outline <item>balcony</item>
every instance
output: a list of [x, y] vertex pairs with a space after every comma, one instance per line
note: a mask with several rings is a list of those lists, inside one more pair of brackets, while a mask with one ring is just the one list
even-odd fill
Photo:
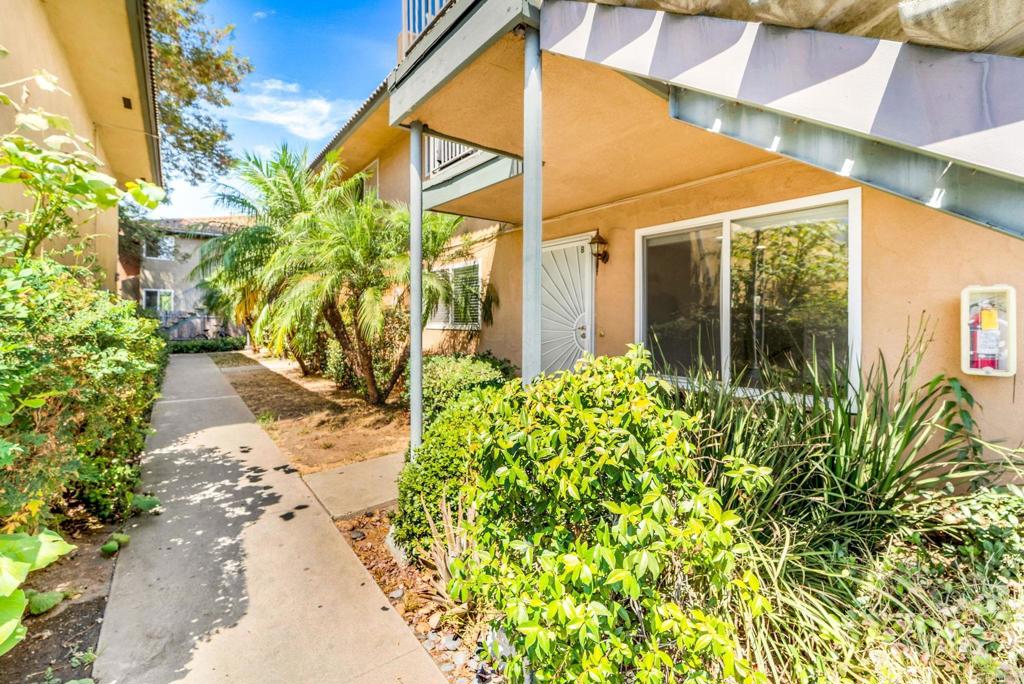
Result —
[[406, 55], [419, 37], [453, 0], [402, 0], [402, 32], [400, 38], [400, 51], [402, 58]]
[[425, 141], [426, 154], [425, 161], [425, 179], [432, 179], [453, 168], [461, 162], [470, 158], [479, 153], [479, 150], [464, 144], [427, 135]]

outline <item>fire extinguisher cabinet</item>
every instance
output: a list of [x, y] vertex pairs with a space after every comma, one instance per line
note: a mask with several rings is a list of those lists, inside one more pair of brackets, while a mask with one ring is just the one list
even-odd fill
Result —
[[1016, 292], [1009, 284], [988, 286], [970, 286], [963, 289], [961, 296], [961, 326], [962, 372], [966, 374], [999, 377], [1010, 377], [1016, 374], [1017, 354]]

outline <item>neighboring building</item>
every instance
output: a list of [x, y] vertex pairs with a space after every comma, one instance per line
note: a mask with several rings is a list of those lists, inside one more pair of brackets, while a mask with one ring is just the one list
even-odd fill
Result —
[[207, 312], [199, 282], [192, 274], [199, 262], [200, 251], [204, 243], [246, 224], [249, 219], [239, 216], [160, 220], [156, 223], [164, 234], [143, 246], [135, 288], [138, 293], [137, 298], [143, 308], [158, 312], [165, 332], [173, 339], [188, 339], [198, 337], [213, 337], [223, 334], [245, 334], [241, 328]]
[[965, 382], [982, 406], [981, 425], [986, 438], [1016, 445], [1024, 441], [1024, 391], [1014, 357], [1024, 359], [1018, 321], [1024, 321], [1024, 300], [985, 294], [961, 323], [961, 289], [971, 285], [1010, 285], [1024, 292], [1024, 4], [982, 0], [825, 2], [609, 0], [601, 3], [564, 0], [404, 0], [403, 53], [396, 68], [325, 150], [340, 149], [351, 170], [376, 165], [381, 196], [469, 217], [464, 227], [481, 280], [500, 300], [491, 325], [441, 312], [423, 336], [428, 351], [479, 326], [468, 343], [521, 363], [525, 376], [568, 367], [583, 353], [616, 354], [641, 341], [681, 369], [701, 358], [727, 376], [739, 366], [778, 369], [834, 345], [841, 363], [854, 368], [897, 357], [923, 317], [934, 332], [921, 375], [978, 373]]
[[[154, 93], [152, 85], [147, 10], [145, 0], [82, 0], [47, 2], [40, 0], [0, 0], [0, 43], [10, 54], [0, 60], [0, 84], [33, 75], [36, 70], [45, 70], [59, 78], [59, 86], [69, 94], [33, 89], [29, 105], [69, 117], [76, 133], [91, 140], [96, 153], [106, 166], [103, 170], [121, 183], [141, 178], [158, 184], [162, 183]], [[118, 292], [118, 217], [116, 208], [101, 213], [81, 230], [95, 236], [90, 245], [105, 276], [105, 287]], [[25, 201], [17, 184], [0, 184], [0, 208], [18, 207]], [[0, 129], [13, 129], [13, 111], [5, 106], [0, 109]]]

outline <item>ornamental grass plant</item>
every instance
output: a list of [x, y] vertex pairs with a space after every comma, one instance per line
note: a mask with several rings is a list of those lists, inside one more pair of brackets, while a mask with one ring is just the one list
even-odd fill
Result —
[[450, 594], [505, 633], [516, 652], [503, 663], [510, 682], [520, 682], [529, 671], [537, 682], [617, 682], [928, 683], [1021, 681], [1024, 661], [1022, 491], [1014, 485], [1022, 453], [982, 442], [974, 419], [975, 399], [955, 377], [919, 378], [925, 340], [919, 335], [893, 365], [881, 358], [854, 383], [833, 368], [807, 368], [810, 381], [799, 396], [764, 377], [755, 391], [740, 376], [725, 384], [706, 370], [691, 373], [683, 388], [656, 375], [648, 353], [635, 347], [625, 357], [584, 359], [570, 372], [541, 377], [525, 387], [515, 382], [461, 399], [476, 423], [455, 441], [429, 430], [423, 446], [465, 463], [451, 477], [464, 483], [459, 498], [468, 508], [465, 552], [450, 563]]

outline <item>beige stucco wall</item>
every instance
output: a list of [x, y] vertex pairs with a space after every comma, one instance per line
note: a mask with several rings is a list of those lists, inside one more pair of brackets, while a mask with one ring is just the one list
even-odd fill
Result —
[[176, 252], [173, 261], [142, 257], [139, 278], [140, 297], [144, 289], [168, 289], [174, 291], [174, 310], [181, 312], [194, 312], [202, 302], [202, 294], [190, 274], [198, 264], [200, 247], [206, 240], [174, 235]]
[[[682, 185], [637, 194], [601, 192], [602, 198], [593, 201], [593, 183], [580, 181], [572, 166], [579, 154], [566, 149], [563, 133], [568, 126], [593, 127], [593, 141], [619, 135], [617, 128], [605, 124], [627, 116], [621, 108], [602, 117], [578, 117], [559, 127], [557, 99], [566, 97], [557, 87], [545, 101], [545, 240], [597, 230], [609, 241], [610, 262], [601, 266], [596, 280], [595, 347], [598, 354], [619, 354], [634, 340], [635, 296], [634, 254], [636, 229], [856, 187], [854, 182], [803, 164], [760, 153], [757, 159], [743, 156], [751, 149], [719, 136], [671, 122], [664, 122], [664, 101], [655, 102], [642, 118], [650, 124], [638, 140], [624, 140], [618, 149], [643, 149], [646, 154], [615, 157], [616, 178], [646, 177], [654, 148], [676, 138], [689, 137], [700, 153], [672, 154], [672, 165], [685, 169], [701, 168], [708, 178], [680, 178]], [[862, 188], [862, 363], [871, 364], [881, 352], [895, 360], [924, 314], [934, 334], [922, 370], [922, 380], [938, 372], [960, 376], [959, 294], [966, 285], [1007, 283], [1018, 289], [1018, 319], [1024, 326], [1024, 242], [870, 188]], [[468, 220], [465, 229], [496, 238], [477, 243], [473, 253], [481, 262], [482, 278], [492, 285], [501, 303], [493, 311], [493, 321], [469, 345], [519, 362], [521, 354], [521, 231], [515, 226]], [[1017, 445], [1024, 442], [1024, 368], [1014, 379], [968, 377], [963, 380], [981, 405], [981, 425], [987, 439]], [[408, 196], [407, 140], [401, 139], [381, 156], [382, 196], [405, 201]], [[496, 187], [452, 204], [478, 210], [522, 203], [518, 186], [510, 181], [506, 187]], [[427, 330], [424, 343], [428, 349], [450, 348], [453, 336]], [[639, 90], [628, 85], [633, 108], [648, 104]], [[1024, 365], [1024, 336], [1018, 331], [1018, 357]], [[545, 57], [546, 87], [551, 66], [566, 66]], [[606, 91], [619, 93], [619, 81], [609, 81]], [[604, 90], [587, 101], [609, 100]], [[559, 216], [564, 207], [586, 207]], [[509, 129], [509, 141], [518, 134]]]
[[[959, 299], [961, 288], [973, 284], [1011, 283], [1024, 295], [1024, 242], [866, 187], [862, 193], [863, 278], [862, 339], [864, 364], [871, 364], [880, 351], [893, 360], [901, 353], [909, 330], [913, 332], [923, 313], [935, 333], [922, 369], [922, 380], [939, 371], [960, 376]], [[795, 162], [786, 162], [710, 183], [637, 199], [545, 222], [544, 238], [551, 239], [599, 229], [609, 242], [610, 262], [601, 266], [596, 283], [596, 351], [600, 354], [621, 354], [634, 339], [635, 287], [634, 277], [635, 229], [854, 187], [855, 183]], [[478, 346], [518, 362], [521, 352], [521, 231], [515, 228], [498, 237], [484, 272], [501, 295], [501, 307], [495, 311], [494, 325], [483, 330]], [[965, 384], [982, 406], [981, 425], [987, 439], [1017, 445], [1024, 441], [1024, 383], [1020, 372], [1014, 379], [966, 377]], [[1018, 321], [1024, 321], [1024, 299], [1018, 298]], [[1024, 341], [1018, 332], [1018, 357], [1024, 360]]]
[[[71, 120], [76, 133], [91, 140], [100, 159], [107, 161], [91, 116], [84, 105], [85, 99], [74, 77], [63, 46], [51, 27], [43, 3], [38, 0], [0, 0], [0, 43], [11, 53], [0, 61], [0, 83], [8, 82], [28, 76], [38, 69], [43, 69], [58, 77], [60, 87], [69, 93], [46, 92], [32, 86], [29, 108], [37, 107], [66, 116]], [[103, 285], [114, 291], [117, 268], [117, 243], [118, 227], [116, 210], [108, 210], [82, 226], [81, 233], [91, 237], [93, 246], [89, 252], [95, 256], [96, 265], [103, 271]], [[21, 209], [27, 205], [18, 185], [4, 184], [0, 186], [0, 207]], [[14, 111], [3, 106], [0, 110], [0, 130], [7, 131], [13, 129]]]

